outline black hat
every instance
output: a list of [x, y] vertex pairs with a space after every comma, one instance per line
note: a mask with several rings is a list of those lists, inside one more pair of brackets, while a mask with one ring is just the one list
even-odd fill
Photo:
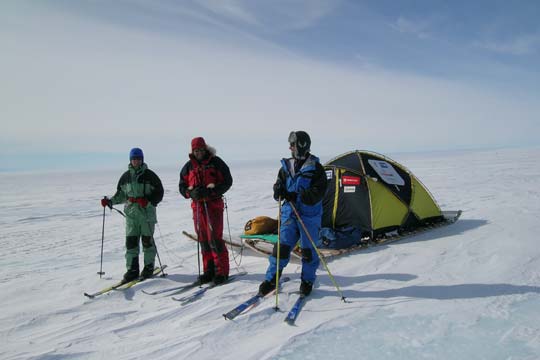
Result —
[[293, 154], [294, 158], [299, 159], [304, 159], [306, 155], [310, 150], [311, 140], [307, 132], [303, 131], [294, 131], [289, 134], [288, 140], [291, 145], [295, 145], [296, 150]]

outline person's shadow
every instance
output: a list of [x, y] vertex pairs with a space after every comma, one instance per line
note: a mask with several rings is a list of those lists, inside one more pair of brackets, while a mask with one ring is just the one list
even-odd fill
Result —
[[[341, 294], [328, 276], [318, 276], [318, 284], [309, 298], [319, 299], [326, 297], [334, 297], [338, 300], [342, 295], [345, 297], [344, 302], [350, 306], [338, 305], [327, 308], [318, 308], [310, 311], [319, 312], [345, 310], [351, 306], [356, 307], [366, 307], [366, 299], [394, 299], [398, 302], [406, 302], [415, 299], [424, 299], [445, 300], [464, 299], [483, 298], [510, 295], [520, 295], [530, 293], [540, 294], [540, 287], [527, 285], [516, 285], [503, 283], [485, 284], [478, 283], [447, 285], [415, 285], [383, 290], [354, 290], [341, 288], [356, 284], [371, 281], [382, 280], [409, 281], [415, 279], [417, 275], [398, 273], [388, 273], [384, 274], [376, 274], [353, 277], [346, 277], [340, 276], [333, 278], [340, 287]], [[389, 303], [383, 303], [375, 306], [385, 306]], [[325, 289], [320, 289], [320, 285], [324, 285]]]
[[[501, 283], [489, 284], [471, 283], [469, 284], [443, 285], [417, 285], [402, 287], [394, 289], [365, 291], [357, 290], [344, 290], [343, 293], [350, 303], [352, 299], [381, 298], [418, 298], [442, 300], [465, 299], [481, 298], [498, 296], [523, 294], [530, 293], [540, 293], [540, 287], [527, 285], [517, 285]], [[322, 290], [318, 289], [312, 293], [315, 297], [320, 298], [327, 296], [334, 296], [338, 295], [337, 290]], [[413, 279], [414, 275], [400, 274], [404, 279], [407, 275]], [[380, 279], [388, 278], [385, 274], [379, 274]], [[328, 281], [324, 281], [324, 285], [333, 285]], [[390, 274], [395, 278], [397, 274]]]
[[[394, 289], [366, 291], [345, 289], [342, 293], [349, 302], [358, 302], [350, 299], [383, 298], [418, 298], [442, 300], [482, 298], [488, 297], [532, 293], [540, 293], [540, 287], [536, 286], [499, 283], [489, 284], [472, 283], [468, 284], [442, 285], [417, 285], [402, 287]], [[487, 220], [468, 219], [470, 220], [460, 220], [454, 224], [406, 238], [387, 245], [377, 246], [358, 252], [358, 254], [380, 250], [387, 247], [411, 242], [424, 241], [422, 242], [433, 241], [448, 236], [458, 235], [487, 224]], [[334, 277], [337, 284], [344, 287], [368, 281], [381, 280], [409, 281], [418, 277], [411, 274], [375, 274], [354, 277], [338, 276]], [[333, 291], [318, 289], [312, 293], [315, 298], [340, 295], [328, 275], [322, 275], [318, 277], [320, 284], [326, 287], [334, 287]], [[348, 256], [353, 256], [357, 253], [352, 253]]]

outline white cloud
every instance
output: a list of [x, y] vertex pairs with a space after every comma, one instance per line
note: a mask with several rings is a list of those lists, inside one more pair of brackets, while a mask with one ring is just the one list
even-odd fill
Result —
[[[180, 22], [182, 19], [189, 18], [216, 26], [221, 27], [226, 26], [223, 22], [217, 20], [214, 14], [210, 14], [201, 10], [199, 6], [194, 6], [190, 3], [186, 1], [182, 2], [175, 2], [155, 0], [129, 0], [133, 3], [137, 4], [148, 17], [148, 13], [154, 13], [156, 17], [170, 16], [171, 15], [177, 17]], [[130, 11], [130, 7], [128, 6], [124, 9], [128, 12]], [[126, 17], [129, 18], [129, 14], [122, 14]]]
[[474, 46], [492, 51], [498, 53], [514, 55], [518, 56], [536, 53], [540, 47], [540, 34], [526, 34], [518, 36], [506, 41], [493, 41], [475, 42]]
[[272, 32], [277, 32], [307, 28], [315, 25], [318, 21], [326, 16], [340, 4], [341, 0], [337, 1], [319, 0], [284, 0], [264, 1], [254, 2], [250, 0], [198, 0], [199, 4], [221, 18], [232, 20], [241, 24], [255, 26], [263, 31]]
[[250, 12], [246, 7], [242, 0], [199, 0], [200, 5], [209, 10], [216, 15], [222, 17], [231, 19], [242, 23], [246, 23], [252, 25], [260, 25], [260, 23], [255, 15]]
[[411, 34], [421, 39], [425, 39], [430, 37], [428, 30], [430, 25], [430, 21], [413, 21], [401, 16], [393, 23], [389, 26], [398, 32], [407, 34]]
[[469, 85], [386, 72], [382, 69], [373, 68], [356, 71], [291, 56], [285, 52], [254, 39], [244, 47], [234, 38], [226, 41], [228, 33], [217, 39], [192, 38], [183, 33], [173, 36], [162, 36], [158, 33], [93, 23], [87, 20], [40, 12], [10, 21], [0, 21], [0, 40], [3, 55], [0, 59], [2, 130], [0, 137], [3, 152], [34, 152], [44, 149], [60, 152], [123, 152], [136, 144], [173, 162], [180, 157], [184, 158], [190, 137], [202, 135], [228, 158], [238, 159], [282, 156], [287, 154], [286, 135], [292, 129], [305, 129], [312, 135], [315, 150], [321, 155], [338, 153], [356, 148], [366, 148], [380, 152], [499, 145], [531, 140], [539, 130], [536, 122], [540, 108], [536, 101], [501, 92], [476, 89]]

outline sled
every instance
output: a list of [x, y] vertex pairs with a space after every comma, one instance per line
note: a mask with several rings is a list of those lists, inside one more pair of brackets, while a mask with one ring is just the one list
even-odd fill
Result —
[[[380, 234], [375, 238], [365, 237], [361, 239], [361, 243], [355, 246], [343, 249], [331, 249], [319, 248], [321, 255], [325, 258], [329, 258], [351, 253], [377, 246], [384, 245], [417, 235], [428, 231], [455, 223], [461, 215], [462, 211], [459, 210], [455, 211], [441, 211], [445, 220], [432, 223], [422, 227], [419, 227], [411, 231], [401, 230], [397, 230], [386, 233]], [[277, 242], [277, 234], [263, 234], [259, 235], [239, 235], [245, 246], [260, 254], [268, 255], [272, 254], [274, 244]], [[300, 247], [296, 246], [291, 255], [297, 258], [301, 259], [302, 256]]]

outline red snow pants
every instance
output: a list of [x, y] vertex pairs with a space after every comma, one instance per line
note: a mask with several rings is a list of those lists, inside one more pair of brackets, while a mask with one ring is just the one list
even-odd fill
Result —
[[203, 262], [203, 272], [213, 272], [217, 275], [229, 275], [229, 259], [227, 247], [223, 239], [223, 218], [224, 204], [222, 198], [203, 201], [192, 201], [193, 219], [196, 232], [200, 243]]

